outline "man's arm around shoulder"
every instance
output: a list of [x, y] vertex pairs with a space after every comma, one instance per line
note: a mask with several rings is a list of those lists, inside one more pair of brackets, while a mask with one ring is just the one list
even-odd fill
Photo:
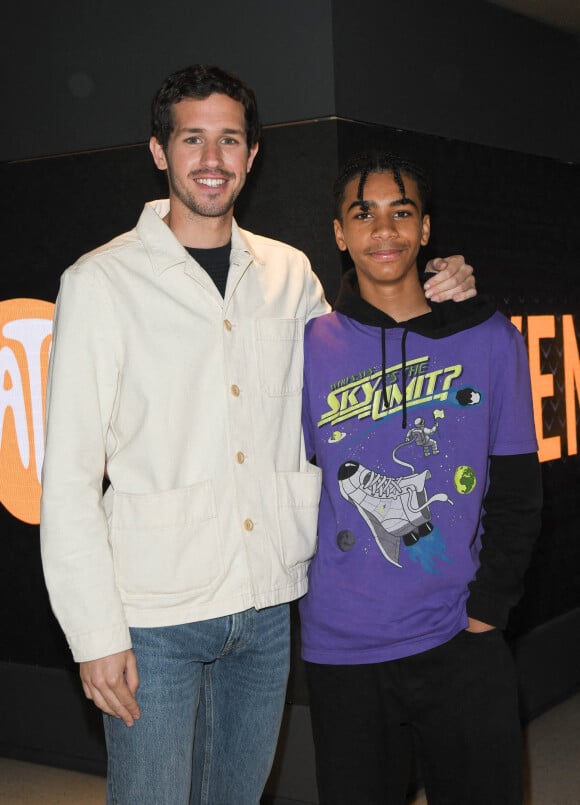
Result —
[[465, 262], [463, 255], [453, 255], [446, 258], [436, 258], [429, 260], [424, 271], [430, 276], [424, 284], [425, 296], [433, 302], [442, 302], [450, 299], [456, 302], [464, 301], [477, 295], [474, 273], [473, 267]]

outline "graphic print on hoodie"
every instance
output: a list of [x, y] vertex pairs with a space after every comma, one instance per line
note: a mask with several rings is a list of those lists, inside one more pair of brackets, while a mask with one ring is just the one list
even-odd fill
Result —
[[482, 529], [482, 506], [489, 482], [489, 457], [533, 453], [537, 450], [533, 422], [527, 356], [522, 338], [510, 322], [481, 297], [459, 305], [452, 302], [434, 306], [432, 312], [400, 325], [360, 298], [355, 272], [345, 275], [335, 312], [310, 322], [306, 331], [303, 422], [307, 453], [323, 471], [317, 552], [311, 564], [309, 592], [300, 605], [304, 658], [313, 662], [338, 663], [378, 662], [426, 650], [449, 639], [467, 624], [466, 600], [479, 564]]

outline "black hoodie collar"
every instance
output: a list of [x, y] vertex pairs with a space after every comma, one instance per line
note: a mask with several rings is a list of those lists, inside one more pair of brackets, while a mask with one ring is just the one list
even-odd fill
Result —
[[363, 324], [389, 329], [400, 327], [429, 338], [438, 339], [463, 331], [479, 324], [491, 317], [497, 308], [489, 298], [479, 295], [465, 302], [457, 303], [451, 301], [439, 303], [429, 303], [432, 309], [430, 313], [420, 315], [406, 322], [397, 322], [388, 315], [361, 298], [360, 291], [355, 269], [351, 268], [343, 276], [335, 308], [339, 312]]
[[479, 296], [461, 303], [447, 302], [432, 304], [430, 313], [420, 315], [405, 322], [398, 322], [382, 311], [361, 298], [357, 276], [354, 267], [344, 274], [335, 307], [336, 311], [357, 321], [362, 324], [380, 328], [381, 346], [383, 404], [388, 408], [386, 381], [387, 350], [386, 330], [402, 327], [401, 352], [402, 403], [402, 427], [407, 428], [406, 383], [407, 379], [406, 362], [406, 344], [408, 332], [412, 332], [433, 339], [439, 339], [468, 329], [488, 319], [495, 311], [495, 306], [489, 299]]

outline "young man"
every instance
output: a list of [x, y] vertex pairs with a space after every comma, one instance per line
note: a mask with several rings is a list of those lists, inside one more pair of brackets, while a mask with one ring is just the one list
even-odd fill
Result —
[[[215, 67], [196, 65], [168, 76], [153, 101], [151, 151], [157, 167], [168, 174], [169, 200], [147, 203], [135, 229], [84, 256], [63, 275], [56, 311], [47, 402], [47, 435], [41, 519], [43, 561], [51, 601], [79, 665], [84, 692], [104, 712], [108, 754], [108, 799], [122, 805], [209, 803], [244, 805], [258, 801], [271, 766], [283, 707], [289, 659], [288, 602], [305, 593], [307, 564], [314, 549], [320, 472], [305, 460], [300, 426], [304, 323], [330, 309], [306, 256], [286, 245], [238, 229], [232, 209], [258, 151], [259, 125], [254, 94], [243, 82]], [[443, 273], [440, 290], [467, 276], [467, 297], [473, 293], [469, 268], [458, 258]]]
[[335, 234], [339, 249], [349, 252], [355, 267], [344, 276], [335, 312], [308, 323], [305, 338], [304, 432], [308, 458], [314, 457], [323, 474], [316, 554], [309, 570], [309, 592], [300, 604], [303, 649], [309, 686], [321, 805], [402, 805], [409, 781], [409, 734], [412, 729], [418, 748], [429, 805], [515, 805], [521, 801], [521, 749], [514, 667], [500, 631], [521, 592], [522, 580], [540, 524], [541, 491], [526, 352], [522, 337], [508, 320], [479, 298], [460, 305], [428, 305], [417, 272], [417, 253], [429, 240], [430, 222], [425, 210], [427, 185], [419, 169], [396, 156], [381, 153], [352, 159], [335, 184]]

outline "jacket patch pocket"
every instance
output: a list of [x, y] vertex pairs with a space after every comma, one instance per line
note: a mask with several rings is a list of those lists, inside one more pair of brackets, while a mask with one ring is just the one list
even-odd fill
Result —
[[256, 319], [256, 339], [261, 388], [270, 396], [284, 396], [297, 394], [301, 391], [303, 382], [303, 353], [304, 319], [264, 319]]
[[212, 484], [208, 481], [162, 493], [140, 494], [114, 493], [111, 523], [111, 539], [117, 582], [122, 592], [130, 596], [166, 596], [177, 597], [206, 588], [223, 574], [223, 560]]
[[284, 564], [288, 569], [311, 559], [316, 549], [318, 510], [321, 488], [321, 470], [313, 465], [309, 465], [308, 471], [299, 472], [278, 473], [276, 477], [279, 516], [281, 535], [281, 548]]

